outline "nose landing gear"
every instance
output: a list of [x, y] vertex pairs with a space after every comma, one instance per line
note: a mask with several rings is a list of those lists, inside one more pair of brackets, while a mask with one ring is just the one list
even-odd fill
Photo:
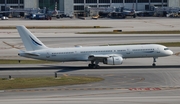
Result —
[[153, 59], [153, 63], [152, 66], [156, 66], [156, 59], [158, 58], [154, 57]]

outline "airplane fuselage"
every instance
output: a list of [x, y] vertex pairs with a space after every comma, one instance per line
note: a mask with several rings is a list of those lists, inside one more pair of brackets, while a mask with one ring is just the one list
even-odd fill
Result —
[[81, 47], [63, 48], [49, 48], [40, 50], [32, 51], [31, 52], [31, 53], [38, 54], [37, 56], [27, 54], [19, 53], [19, 55], [25, 57], [38, 59], [42, 60], [59, 61], [65, 62], [68, 61], [88, 61], [90, 55], [105, 55], [118, 56], [124, 58], [141, 58], [152, 57], [156, 58], [157, 57], [161, 57], [168, 56], [173, 54], [171, 50], [164, 46], [156, 44], [149, 44], [145, 45], [131, 45], [113, 46], [101, 46], [85, 47]]
[[114, 65], [119, 65], [123, 63], [123, 59], [126, 58], [139, 58], [152, 57], [153, 59], [153, 66], [156, 66], [155, 62], [158, 57], [162, 57], [169, 56], [173, 54], [174, 53], [165, 46], [157, 44], [137, 45], [130, 45], [110, 46], [98, 46], [82, 47], [62, 48], [49, 48], [46, 46], [35, 36], [24, 26], [17, 26], [17, 29], [24, 45], [26, 50], [27, 51], [22, 51], [21, 49], [18, 55], [21, 56], [29, 58], [44, 60], [55, 61], [63, 62], [70, 61], [88, 61], [92, 62], [87, 66], [90, 68], [99, 68], [98, 62], [103, 62], [103, 64]]

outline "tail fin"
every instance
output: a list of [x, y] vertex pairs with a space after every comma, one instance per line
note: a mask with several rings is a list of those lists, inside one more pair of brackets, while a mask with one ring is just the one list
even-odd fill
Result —
[[16, 27], [22, 40], [25, 47], [27, 51], [31, 51], [43, 49], [47, 48], [37, 37], [36, 39], [36, 35], [35, 37], [25, 26], [18, 26]]

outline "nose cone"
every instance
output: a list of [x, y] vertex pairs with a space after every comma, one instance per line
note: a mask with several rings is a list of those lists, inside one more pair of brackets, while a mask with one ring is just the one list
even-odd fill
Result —
[[169, 56], [172, 55], [173, 55], [173, 53], [170, 49], [167, 53]]

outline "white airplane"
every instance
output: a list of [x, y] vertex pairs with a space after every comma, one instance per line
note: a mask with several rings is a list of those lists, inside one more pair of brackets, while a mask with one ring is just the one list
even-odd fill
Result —
[[156, 66], [155, 62], [158, 57], [162, 57], [169, 56], [173, 54], [173, 52], [165, 46], [157, 44], [136, 45], [131, 45], [111, 46], [99, 46], [85, 47], [81, 47], [61, 48], [49, 48], [47, 47], [35, 36], [24, 26], [17, 26], [17, 29], [19, 33], [24, 45], [26, 49], [26, 51], [20, 51], [18, 55], [24, 57], [42, 60], [55, 61], [63, 62], [72, 61], [91, 61], [91, 63], [87, 66], [90, 68], [99, 68], [98, 62], [102, 62], [103, 64], [114, 65], [119, 65], [123, 63], [123, 59], [130, 58], [145, 58], [149, 57], [154, 58], [152, 66]]

